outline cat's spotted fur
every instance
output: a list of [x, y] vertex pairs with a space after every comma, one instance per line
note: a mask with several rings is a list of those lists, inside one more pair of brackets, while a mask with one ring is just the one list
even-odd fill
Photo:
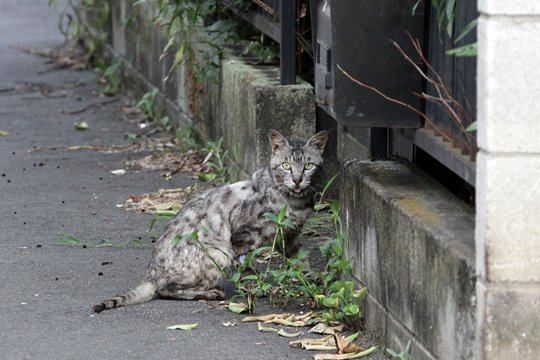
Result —
[[[268, 135], [272, 150], [270, 165], [255, 172], [251, 179], [209, 190], [194, 196], [171, 221], [160, 238], [156, 241], [145, 279], [136, 288], [93, 306], [95, 312], [122, 306], [141, 303], [157, 298], [184, 300], [195, 299], [215, 300], [224, 298], [224, 292], [218, 287], [224, 275], [214, 262], [223, 268], [229, 267], [235, 258], [271, 241], [275, 233], [274, 225], [262, 215], [267, 212], [277, 213], [286, 206], [287, 217], [301, 227], [313, 210], [313, 193], [311, 182], [322, 163], [322, 153], [327, 140], [327, 133], [323, 131], [315, 135], [306, 142], [288, 141], [275, 130], [270, 130]], [[292, 254], [297, 250], [295, 242], [287, 240], [287, 251]], [[198, 241], [190, 237], [195, 231]]]

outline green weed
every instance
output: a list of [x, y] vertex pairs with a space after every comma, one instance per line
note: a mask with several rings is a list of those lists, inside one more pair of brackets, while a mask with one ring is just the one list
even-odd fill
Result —
[[108, 96], [112, 96], [117, 94], [120, 92], [122, 77], [122, 64], [121, 60], [115, 60], [112, 64], [105, 69], [101, 78], [106, 84], [105, 89], [104, 87], [103, 93]]
[[410, 356], [410, 351], [411, 341], [409, 340], [405, 348], [401, 353], [397, 353], [393, 350], [389, 348], [386, 349], [386, 351], [392, 358], [392, 360], [413, 360]]
[[145, 116], [152, 121], [156, 118], [156, 112], [155, 99], [158, 89], [153, 89], [152, 91], [146, 92], [138, 102], [137, 101], [136, 107], [140, 109]]
[[346, 240], [341, 228], [339, 213], [339, 203], [335, 201], [324, 201], [324, 194], [336, 177], [329, 181], [322, 193], [318, 194], [319, 200], [317, 204], [319, 212], [304, 228], [302, 234], [308, 234], [322, 236], [325, 240], [318, 250], [326, 260], [326, 264], [322, 272], [308, 270], [307, 266], [310, 250], [304, 250], [290, 258], [281, 257], [281, 261], [275, 266], [271, 267], [272, 257], [268, 260], [265, 272], [258, 272], [253, 264], [253, 258], [263, 251], [270, 250], [272, 255], [277, 248], [285, 249], [283, 230], [294, 226], [290, 220], [285, 217], [286, 209], [282, 209], [278, 214], [263, 214], [276, 227], [276, 233], [271, 247], [258, 249], [247, 254], [235, 268], [230, 280], [236, 286], [236, 296], [246, 300], [248, 311], [254, 311], [257, 297], [269, 294], [271, 302], [285, 306], [292, 300], [307, 299], [320, 312], [322, 320], [326, 322], [337, 321], [343, 322], [353, 328], [358, 326], [361, 314], [359, 303], [367, 295], [367, 288], [359, 289], [355, 281], [350, 279], [352, 272], [351, 260], [345, 258], [344, 251]]
[[231, 182], [235, 182], [238, 180], [239, 168], [238, 162], [239, 158], [238, 152], [236, 146], [233, 150], [232, 166], [227, 166], [225, 162], [229, 152], [223, 149], [223, 138], [220, 138], [217, 142], [209, 141], [206, 146], [201, 150], [207, 152], [207, 157], [203, 163], [212, 171], [208, 173], [203, 173], [199, 175], [199, 180], [204, 181], [213, 181], [219, 184], [223, 184]]

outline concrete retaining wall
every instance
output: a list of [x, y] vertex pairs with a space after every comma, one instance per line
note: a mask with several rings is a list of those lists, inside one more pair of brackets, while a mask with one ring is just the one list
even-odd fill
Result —
[[368, 328], [378, 330], [394, 349], [403, 349], [408, 340], [413, 340], [412, 354], [414, 359], [469, 359], [473, 357], [475, 326], [475, 294], [474, 217], [473, 209], [462, 203], [430, 178], [422, 173], [400, 163], [390, 162], [352, 161], [343, 166], [341, 189], [342, 218], [348, 237], [348, 255], [354, 258], [354, 276], [370, 289], [365, 306], [365, 315]]
[[[352, 161], [342, 167], [341, 199], [343, 219], [349, 238], [348, 255], [355, 258], [355, 277], [371, 289], [364, 308], [368, 328], [382, 335], [392, 349], [402, 349], [409, 339], [413, 341], [412, 356], [416, 359], [467, 359], [473, 356], [475, 337], [475, 275], [473, 230], [474, 218], [473, 211], [428, 177], [400, 163]], [[156, 9], [151, 1], [134, 8], [128, 0], [111, 1], [112, 21], [112, 49], [125, 63], [127, 89], [134, 92], [136, 98], [153, 87], [158, 89], [157, 105], [162, 112], [180, 124], [192, 124], [202, 131], [202, 136], [211, 139], [224, 138], [225, 148], [230, 151], [237, 148], [243, 170], [248, 174], [267, 161], [269, 153], [266, 135], [268, 128], [274, 128], [291, 137], [305, 138], [315, 132], [315, 105], [312, 87], [304, 82], [293, 86], [280, 86], [277, 67], [252, 66], [231, 55], [226, 55], [222, 61], [217, 83], [206, 82], [204, 101], [200, 105], [201, 115], [199, 119], [192, 114], [189, 83], [181, 66], [168, 82], [163, 81], [171, 64], [171, 57], [158, 61], [166, 41], [163, 31], [150, 20]], [[370, 155], [338, 126], [329, 127], [331, 136], [329, 158], [334, 159], [333, 169], [339, 168], [335, 159], [364, 158]], [[125, 26], [126, 18], [139, 17], [131, 26]], [[317, 130], [329, 124], [322, 123]]]
[[[184, 66], [180, 66], [166, 82], [165, 79], [173, 60], [173, 55], [159, 60], [167, 41], [164, 31], [150, 21], [158, 6], [153, 2], [146, 2], [134, 7], [129, 0], [111, 1], [112, 31], [112, 49], [125, 63], [127, 89], [139, 97], [154, 86], [159, 92], [156, 103], [158, 110], [170, 117], [178, 124], [189, 124], [195, 126], [203, 138], [216, 140], [223, 136], [225, 149], [231, 154], [235, 146], [240, 154], [240, 164], [245, 174], [250, 174], [269, 159], [269, 149], [266, 133], [269, 128], [277, 129], [286, 136], [297, 138], [305, 138], [315, 134], [315, 105], [313, 89], [309, 84], [299, 81], [299, 85], [279, 86], [279, 72], [277, 67], [259, 66], [248, 65], [239, 58], [227, 53], [221, 61], [217, 83], [209, 82], [205, 84], [202, 101], [195, 116], [193, 96]], [[129, 26], [125, 26], [128, 18], [138, 19]]]

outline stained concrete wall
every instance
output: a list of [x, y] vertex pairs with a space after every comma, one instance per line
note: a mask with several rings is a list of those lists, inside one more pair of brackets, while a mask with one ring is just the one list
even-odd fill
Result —
[[538, 80], [540, 76], [540, 1], [518, 0], [510, 2], [502, 0], [479, 0], [480, 16], [478, 34], [478, 151], [476, 241], [476, 261], [479, 280], [477, 285], [478, 297], [478, 318], [484, 320], [478, 323], [478, 342], [477, 359], [539, 359], [540, 349], [540, 184], [539, 180], [540, 168], [540, 109]]
[[343, 165], [341, 188], [342, 222], [348, 238], [348, 256], [354, 259], [354, 276], [370, 290], [364, 309], [367, 326], [383, 336], [393, 349], [403, 349], [408, 340], [412, 340], [412, 354], [414, 359], [471, 359], [474, 352], [476, 315], [475, 298], [474, 211], [426, 175], [417, 170], [398, 162], [349, 161]]
[[[297, 85], [279, 86], [279, 72], [277, 67], [247, 65], [242, 59], [233, 55], [230, 51], [226, 51], [217, 76], [218, 82], [207, 81], [204, 87], [202, 102], [194, 104], [191, 84], [184, 65], [170, 75], [169, 71], [174, 55], [159, 60], [167, 41], [164, 31], [151, 20], [157, 12], [157, 4], [153, 2], [146, 2], [133, 7], [130, 0], [111, 1], [112, 31], [111, 50], [124, 61], [126, 73], [125, 86], [137, 98], [153, 87], [159, 90], [157, 100], [158, 110], [180, 124], [193, 125], [204, 139], [216, 140], [223, 136], [225, 148], [231, 155], [235, 147], [238, 151], [244, 175], [249, 174], [268, 161], [270, 152], [266, 133], [268, 129], [275, 128], [288, 137], [304, 139], [315, 133], [315, 103], [312, 86], [300, 80]], [[125, 26], [128, 18], [138, 19], [129, 26]], [[200, 52], [207, 51], [201, 44]], [[202, 31], [198, 36], [205, 37]], [[168, 81], [163, 80], [168, 76]]]
[[[311, 85], [301, 81], [296, 85], [283, 86], [279, 84], [279, 69], [276, 67], [248, 65], [239, 58], [229, 57], [222, 61], [220, 84], [207, 86], [214, 104], [211, 117], [207, 117], [207, 127], [212, 138], [218, 138], [223, 136], [226, 148], [231, 149], [237, 147], [244, 168], [248, 173], [252, 173], [260, 166], [267, 163], [271, 153], [267, 135], [268, 130], [274, 128], [290, 138], [304, 139], [315, 133], [315, 111], [313, 91]], [[214, 94], [219, 91], [218, 97]]]

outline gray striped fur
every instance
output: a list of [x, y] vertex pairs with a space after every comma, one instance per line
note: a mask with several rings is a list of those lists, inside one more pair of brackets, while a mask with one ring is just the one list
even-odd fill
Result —
[[[256, 171], [250, 179], [208, 190], [195, 195], [170, 222], [161, 236], [156, 242], [145, 278], [141, 284], [135, 288], [95, 305], [92, 309], [98, 313], [107, 309], [146, 302], [156, 298], [183, 300], [215, 300], [224, 298], [224, 292], [218, 285], [225, 279], [219, 267], [227, 269], [238, 256], [263, 245], [268, 245], [275, 235], [274, 225], [262, 215], [267, 212], [277, 213], [287, 205], [287, 216], [300, 228], [313, 211], [313, 189], [312, 182], [322, 163], [322, 153], [327, 140], [327, 133], [323, 131], [315, 135], [306, 142], [288, 141], [278, 131], [270, 130], [268, 136], [273, 151], [269, 165]], [[293, 255], [298, 249], [293, 232], [287, 232], [287, 252]], [[194, 240], [188, 235], [195, 232], [198, 239]]]

